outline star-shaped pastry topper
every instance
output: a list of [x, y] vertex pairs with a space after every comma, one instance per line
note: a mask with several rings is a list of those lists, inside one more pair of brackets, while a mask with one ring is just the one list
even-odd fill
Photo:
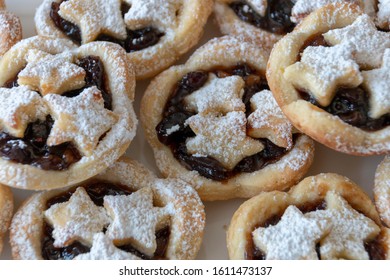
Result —
[[286, 260], [319, 259], [316, 250], [316, 244], [321, 238], [329, 232], [331, 225], [327, 219], [318, 217], [308, 217], [301, 212], [297, 207], [290, 205], [285, 211], [280, 221], [275, 225], [264, 228], [262, 227], [258, 228], [252, 233], [255, 246], [265, 252], [267, 260]]
[[255, 154], [263, 150], [264, 147], [262, 143], [247, 136], [246, 131], [247, 120], [244, 112], [240, 111], [234, 111], [228, 113], [224, 116], [205, 115], [207, 116], [196, 115], [189, 118], [186, 123], [189, 125], [196, 135], [195, 137], [188, 139], [186, 145], [189, 153], [195, 156], [209, 156], [217, 160], [226, 168], [231, 170], [244, 158]]
[[126, 27], [121, 14], [121, 0], [96, 0], [92, 1], [88, 0], [69, 0], [61, 3], [59, 13], [61, 17], [71, 22], [79, 27], [81, 31], [82, 42], [83, 44], [94, 41], [100, 34], [106, 34], [121, 40], [126, 39], [127, 35]]
[[179, 9], [182, 4], [182, 0], [123, 0], [131, 6], [130, 10], [125, 14], [125, 22], [127, 27], [132, 30], [153, 26], [163, 31], [168, 30], [174, 28], [177, 24], [177, 17], [176, 13]]
[[18, 74], [18, 84], [27, 86], [32, 90], [40, 92], [43, 96], [50, 93], [57, 94], [61, 94], [65, 92], [81, 88], [85, 85], [85, 70], [73, 63], [73, 56], [69, 51], [55, 56], [40, 50], [34, 49], [28, 52], [26, 59], [28, 63], [26, 67]]
[[377, 22], [376, 22], [378, 26], [384, 29], [387, 29], [387, 31], [390, 27], [390, 0], [379, 0], [378, 6], [377, 19], [376, 17]]
[[252, 112], [248, 118], [248, 135], [254, 138], [266, 138], [278, 146], [289, 149], [293, 146], [292, 134], [293, 126], [285, 116], [275, 100], [271, 91], [267, 90], [262, 91], [257, 93], [250, 99]]
[[354, 58], [359, 65], [363, 68], [373, 68], [380, 67], [385, 49], [390, 47], [390, 33], [386, 32], [378, 31], [373, 21], [369, 16], [364, 14], [358, 17], [353, 24], [343, 28], [331, 30], [324, 34], [323, 35], [327, 42], [333, 45], [339, 44], [348, 45], [352, 47]]
[[108, 228], [106, 233], [110, 239], [114, 240], [114, 244], [119, 245], [131, 244], [135, 248], [141, 252], [152, 257], [157, 247], [155, 232], [160, 229], [169, 224], [169, 214], [166, 208], [154, 207], [153, 202], [153, 193], [151, 188], [144, 188], [130, 195], [108, 196], [104, 196], [104, 206], [107, 210], [113, 221]]
[[318, 103], [323, 106], [328, 106], [331, 102], [335, 94], [338, 87], [356, 87], [360, 85], [363, 80], [357, 63], [353, 59], [351, 47], [343, 44], [331, 47], [317, 46], [310, 46], [305, 49], [302, 55], [301, 61], [289, 66], [285, 70], [284, 77], [298, 89], [307, 91], [313, 95]]
[[72, 195], [69, 201], [61, 203], [55, 204], [43, 213], [46, 220], [53, 228], [52, 236], [54, 237], [54, 241], [53, 245], [56, 247], [65, 247], [71, 244], [75, 241], [78, 241], [88, 245], [92, 244], [94, 234], [102, 231], [110, 222], [110, 220], [105, 209], [94, 204], [83, 187], [79, 187]]
[[306, 214], [310, 217], [323, 217], [331, 220], [332, 228], [328, 235], [323, 238], [320, 242], [320, 249], [321, 259], [364, 259], [368, 260], [369, 256], [364, 246], [364, 242], [373, 240], [380, 232], [380, 228], [375, 222], [353, 209], [340, 195], [333, 192], [328, 192], [325, 199], [327, 206], [326, 210], [320, 210]]
[[40, 95], [24, 86], [18, 86], [20, 87], [6, 88], [0, 88], [0, 129], [5, 131], [14, 136], [19, 138], [23, 137], [28, 124], [37, 120], [44, 120], [48, 112], [48, 110]]
[[245, 106], [242, 101], [242, 97], [244, 93], [245, 82], [240, 76], [231, 76], [223, 78], [217, 78], [214, 74], [210, 74], [208, 82], [200, 89], [185, 97], [185, 101], [188, 110], [195, 111], [202, 115], [205, 115], [209, 113], [218, 113], [225, 114], [231, 111], [245, 111]]
[[92, 246], [90, 252], [79, 255], [75, 257], [75, 260], [138, 260], [141, 259], [132, 254], [125, 251], [121, 250], [114, 245], [112, 240], [107, 237], [108, 236], [101, 232], [94, 235], [93, 240]]
[[74, 142], [82, 153], [87, 156], [91, 155], [98, 144], [99, 138], [113, 126], [117, 120], [117, 115], [111, 111], [104, 108], [104, 101], [100, 91], [94, 86], [83, 90], [77, 97], [70, 98], [54, 94], [46, 95], [44, 98], [50, 110], [52, 116], [55, 121], [47, 141], [48, 146], [58, 145], [70, 141]]
[[383, 62], [381, 68], [368, 71], [363, 71], [362, 75], [364, 79], [363, 83], [363, 87], [368, 91], [369, 95], [369, 102], [370, 106], [369, 115], [372, 118], [378, 118], [385, 114], [390, 113], [390, 54], [390, 49], [386, 49], [383, 58]]

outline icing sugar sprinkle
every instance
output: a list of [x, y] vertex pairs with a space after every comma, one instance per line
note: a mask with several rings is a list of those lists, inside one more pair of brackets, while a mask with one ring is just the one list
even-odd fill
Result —
[[330, 224], [326, 219], [318, 217], [308, 217], [301, 212], [296, 206], [289, 206], [284, 213], [279, 223], [274, 226], [270, 226], [266, 228], [258, 228], [252, 233], [254, 242], [257, 247], [265, 252], [267, 261], [272, 259], [281, 260], [318, 259], [315, 247], [317, 242], [330, 230]]

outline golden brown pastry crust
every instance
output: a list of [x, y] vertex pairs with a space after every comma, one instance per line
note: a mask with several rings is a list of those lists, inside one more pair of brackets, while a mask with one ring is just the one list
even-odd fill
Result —
[[77, 49], [75, 45], [68, 40], [34, 37], [24, 40], [13, 47], [0, 61], [0, 68], [9, 70], [0, 72], [0, 85], [14, 78], [26, 64], [26, 57], [29, 50], [36, 49], [52, 54], [56, 54], [66, 51], [70, 51], [79, 59], [90, 55], [98, 56], [102, 61], [106, 71], [108, 86], [112, 96], [113, 113], [118, 116], [117, 120], [102, 140], [98, 144], [90, 155], [83, 155], [81, 160], [71, 165], [68, 169], [61, 171], [46, 171], [37, 167], [13, 162], [0, 157], [0, 182], [13, 187], [27, 189], [48, 189], [59, 188], [76, 184], [97, 174], [110, 165], [124, 153], [134, 137], [137, 124], [137, 119], [132, 107], [132, 102], [134, 98], [135, 80], [132, 68], [124, 51], [118, 46], [114, 44], [101, 42], [94, 42], [83, 46]]
[[[176, 26], [172, 30], [173, 36], [163, 36], [157, 44], [146, 49], [127, 54], [134, 64], [137, 79], [143, 79], [152, 77], [171, 65], [192, 47], [197, 43], [203, 34], [203, 28], [206, 23], [208, 18], [212, 11], [213, 0], [183, 0]], [[50, 17], [51, 2], [59, 2], [62, 0], [45, 0], [38, 9], [35, 18], [36, 28], [39, 35], [61, 38], [67, 38], [65, 34], [56, 27]]]
[[316, 176], [307, 177], [295, 186], [290, 189], [287, 193], [278, 191], [262, 193], [250, 199], [242, 204], [233, 216], [227, 234], [227, 245], [230, 259], [245, 259], [247, 249], [250, 247], [249, 240], [251, 240], [252, 233], [257, 227], [265, 222], [272, 217], [282, 215], [289, 205], [294, 205], [298, 208], [304, 208], [311, 205], [321, 203], [325, 199], [327, 192], [333, 192], [339, 195], [354, 209], [375, 222], [381, 228], [381, 243], [385, 251], [386, 258], [390, 260], [390, 240], [389, 229], [381, 226], [381, 221], [373, 203], [360, 187], [347, 178], [336, 174], [328, 173], [324, 173]]
[[0, 58], [7, 51], [15, 44], [22, 39], [22, 26], [19, 18], [12, 13], [5, 10], [6, 7], [3, 1], [0, 4]]
[[285, 78], [284, 74], [286, 68], [295, 63], [303, 45], [308, 39], [314, 35], [323, 34], [330, 30], [342, 28], [352, 24], [361, 14], [359, 7], [351, 4], [349, 5], [328, 5], [316, 11], [303, 20], [299, 26], [291, 33], [287, 35], [277, 43], [272, 51], [270, 59], [267, 67], [267, 79], [277, 101], [283, 111], [293, 124], [297, 128], [319, 142], [335, 150], [346, 153], [356, 155], [367, 155], [387, 153], [390, 149], [390, 129], [389, 127], [376, 131], [368, 132], [356, 127], [347, 124], [339, 118], [328, 113], [316, 106], [302, 99], [294, 86]]
[[390, 157], [386, 156], [384, 160], [378, 166], [375, 174], [375, 178], [374, 197], [376, 206], [379, 213], [383, 222], [390, 228]]
[[153, 149], [157, 165], [164, 176], [180, 178], [194, 185], [202, 200], [223, 200], [238, 197], [251, 197], [262, 191], [279, 190], [287, 189], [299, 180], [305, 173], [311, 164], [314, 150], [313, 142], [307, 137], [303, 135], [299, 137], [295, 146], [291, 152], [287, 154], [279, 161], [269, 165], [258, 171], [251, 173], [242, 173], [224, 182], [220, 182], [205, 178], [195, 171], [189, 171], [175, 159], [169, 147], [164, 145], [158, 140], [155, 128], [162, 119], [162, 112], [174, 85], [187, 73], [192, 71], [212, 69], [216, 67], [225, 67], [234, 66], [241, 62], [246, 64], [261, 72], [265, 70], [266, 60], [263, 50], [250, 43], [244, 41], [240, 38], [226, 36], [212, 40], [196, 51], [184, 65], [176, 66], [170, 68], [159, 75], [152, 81], [145, 93], [141, 106], [141, 118], [146, 137]]
[[5, 234], [8, 230], [12, 218], [13, 212], [13, 196], [11, 191], [9, 187], [0, 184], [0, 256], [3, 248], [3, 239], [5, 235]]
[[[104, 172], [82, 184], [84, 185], [90, 182], [103, 181], [126, 186], [135, 192], [142, 189], [151, 189], [153, 194], [153, 204], [161, 207], [168, 206], [170, 210], [170, 235], [167, 250], [165, 256], [168, 259], [194, 259], [198, 252], [202, 241], [205, 222], [205, 218], [204, 207], [195, 191], [187, 184], [180, 180], [172, 179], [159, 179], [155, 175], [140, 164], [127, 158], [123, 157]], [[13, 257], [15, 259], [42, 259], [41, 249], [41, 240], [44, 217], [43, 213], [46, 209], [46, 203], [49, 199], [54, 197], [59, 194], [64, 193], [64, 189], [36, 194], [26, 200], [16, 213], [12, 221], [10, 237]]]

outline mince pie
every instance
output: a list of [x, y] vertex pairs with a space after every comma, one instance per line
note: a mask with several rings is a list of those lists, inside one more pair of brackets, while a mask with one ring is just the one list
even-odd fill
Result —
[[3, 239], [5, 235], [5, 234], [8, 230], [12, 218], [13, 212], [13, 196], [11, 191], [9, 187], [0, 184], [0, 254], [1, 254], [3, 247]]
[[216, 0], [214, 11], [222, 34], [243, 35], [254, 40], [261, 45], [267, 50], [271, 50], [274, 43], [275, 43], [294, 28], [300, 21], [310, 13], [319, 8], [331, 3], [345, 2], [358, 4], [364, 11], [364, 12], [373, 16], [375, 15], [375, 0]]
[[302, 22], [294, 31], [286, 36], [276, 44], [271, 54], [267, 70], [267, 79], [275, 98], [285, 114], [298, 129], [325, 145], [338, 151], [356, 155], [384, 154], [390, 151], [390, 82], [389, 70], [390, 64], [390, 33], [379, 31], [370, 17], [361, 13], [357, 6], [351, 5], [329, 5], [309, 15]]
[[49, 191], [34, 195], [26, 201], [16, 213], [12, 221], [10, 237], [13, 259], [88, 260], [101, 260], [105, 259], [124, 260], [151, 259], [195, 259], [201, 244], [205, 222], [204, 208], [197, 194], [190, 185], [176, 179], [158, 179], [148, 170], [135, 161], [122, 158], [102, 173], [78, 186], [67, 189]]
[[384, 223], [390, 228], [390, 156], [386, 156], [384, 160], [381, 162], [376, 171], [375, 178], [375, 182], [374, 193], [375, 203], [379, 213]]
[[5, 10], [6, 6], [4, 0], [0, 0], [0, 57], [16, 43], [22, 39], [22, 28], [21, 23], [18, 17], [11, 13]]
[[203, 200], [220, 200], [238, 197], [250, 197], [264, 191], [288, 188], [300, 179], [311, 164], [314, 150], [313, 142], [306, 136], [297, 132], [283, 114], [273, 98], [265, 79], [266, 57], [263, 50], [253, 44], [234, 37], [223, 37], [212, 40], [195, 52], [184, 65], [169, 68], [154, 79], [146, 90], [141, 106], [141, 117], [147, 138], [153, 149], [157, 165], [164, 176], [178, 177], [194, 185]]
[[329, 173], [306, 178], [294, 187], [287, 193], [278, 191], [262, 193], [250, 199], [242, 204], [233, 216], [227, 235], [228, 250], [230, 259], [273, 260], [298, 260], [309, 259], [313, 260], [350, 259], [366, 260], [371, 259], [390, 259], [390, 229], [382, 226], [374, 204], [361, 188], [345, 177]]
[[105, 42], [96, 42], [84, 45], [78, 48], [69, 40], [33, 37], [20, 42], [4, 55], [0, 61], [0, 102], [0, 183], [19, 188], [32, 189], [53, 189], [72, 185], [96, 175], [120, 157], [125, 151], [135, 135], [137, 120], [131, 104], [134, 98], [135, 82], [133, 70], [123, 49], [114, 44]]
[[118, 44], [127, 52], [134, 65], [137, 79], [151, 77], [171, 65], [182, 55], [198, 42], [203, 32], [203, 28], [212, 10], [212, 0], [81, 0], [44, 0], [38, 9], [35, 18], [36, 28], [39, 35], [70, 39], [79, 44], [84, 44], [94, 41], [108, 41]]

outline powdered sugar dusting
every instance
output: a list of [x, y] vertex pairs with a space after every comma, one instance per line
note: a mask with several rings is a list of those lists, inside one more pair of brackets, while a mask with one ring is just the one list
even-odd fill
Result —
[[243, 90], [245, 83], [241, 77], [237, 76], [231, 76], [223, 78], [218, 78], [213, 74], [209, 74], [209, 81], [200, 89], [185, 97], [184, 100], [189, 110], [198, 112], [203, 115], [210, 113], [220, 113], [225, 114], [231, 111], [245, 111], [245, 104], [242, 102]]
[[153, 207], [153, 194], [151, 188], [144, 188], [130, 195], [110, 196], [104, 197], [104, 205], [112, 219], [112, 221], [107, 230], [107, 235], [119, 245], [125, 243], [129, 240], [133, 241], [133, 246], [142, 252], [152, 257], [157, 247], [157, 244], [155, 238], [155, 231], [168, 224], [168, 214], [164, 208]]
[[125, 15], [125, 22], [128, 27], [133, 30], [138, 29], [144, 28], [148, 26], [156, 26], [164, 31], [171, 29], [176, 27], [177, 23], [176, 16], [176, 12], [182, 4], [182, 0], [123, 0], [127, 3], [131, 5], [130, 9]]
[[354, 61], [352, 45], [344, 44], [331, 47], [317, 46], [319, 47], [309, 46], [304, 50], [301, 61], [287, 67], [285, 72], [284, 77], [298, 88], [304, 89], [311, 93], [322, 106], [328, 106], [333, 99], [337, 87], [342, 86], [356, 87], [361, 83], [363, 79], [360, 72], [358, 64]]
[[254, 138], [267, 138], [275, 144], [283, 148], [291, 149], [293, 145], [292, 136], [292, 125], [285, 116], [274, 98], [272, 92], [268, 90], [264, 90], [254, 95], [250, 100], [253, 112], [248, 116], [248, 135]]
[[377, 23], [380, 27], [389, 29], [388, 28], [390, 27], [390, 0], [379, 0], [378, 6], [377, 19]]
[[389, 84], [390, 76], [390, 49], [386, 49], [383, 58], [383, 62], [381, 68], [368, 71], [363, 71], [362, 75], [364, 79], [363, 85], [369, 93], [369, 99], [370, 109], [369, 113], [370, 117], [374, 118], [378, 118], [385, 114], [390, 113], [390, 82]]
[[38, 119], [43, 120], [47, 114], [47, 108], [39, 94], [23, 86], [15, 87], [10, 89], [6, 88], [0, 88], [0, 128], [5, 130], [15, 137], [23, 137], [25, 129], [29, 123]]
[[85, 70], [73, 63], [73, 54], [70, 52], [54, 55], [35, 49], [33, 49], [28, 51], [26, 58], [28, 64], [18, 75], [18, 84], [27, 86], [32, 90], [39, 91], [43, 96], [50, 93], [61, 94], [65, 92], [81, 88], [85, 85]]
[[368, 260], [369, 256], [364, 246], [365, 241], [374, 239], [379, 233], [380, 229], [375, 223], [375, 222], [353, 209], [341, 196], [334, 192], [328, 192], [325, 199], [327, 204], [327, 209], [308, 213], [308, 217], [321, 217], [329, 219], [331, 221], [332, 227], [330, 233], [321, 240], [320, 245], [321, 259], [338, 259], [342, 258], [347, 259], [364, 259]]
[[258, 153], [263, 149], [263, 145], [259, 142], [246, 135], [246, 126], [247, 120], [244, 112], [240, 111], [228, 112], [225, 116], [219, 117], [211, 115], [204, 116], [196, 115], [189, 118], [186, 122], [196, 134], [196, 137], [188, 139], [186, 144], [188, 151], [192, 154], [198, 153], [208, 155], [216, 159], [224, 166], [229, 169], [233, 169], [239, 161], [248, 156]]
[[280, 221], [274, 226], [270, 226], [266, 228], [258, 228], [252, 233], [254, 242], [257, 247], [265, 252], [267, 260], [288, 260], [311, 259], [318, 259], [318, 258], [315, 248], [317, 242], [330, 230], [330, 222], [324, 218], [318, 217], [311, 217], [302, 214], [302, 213], [296, 206], [289, 206], [285, 211]]
[[117, 115], [110, 111], [104, 108], [104, 101], [100, 91], [95, 87], [91, 87], [86, 89], [79, 95], [73, 98], [69, 98], [53, 94], [46, 95], [44, 98], [48, 106], [55, 121], [47, 141], [48, 145], [56, 145], [70, 141], [74, 141], [82, 152], [86, 155], [92, 155], [93, 149], [97, 146], [100, 137], [112, 127], [117, 120]]
[[353, 24], [343, 28], [331, 30], [323, 35], [327, 42], [331, 43], [332, 45], [339, 44], [351, 46], [353, 49], [354, 58], [359, 65], [365, 68], [370, 67], [380, 67], [385, 49], [390, 47], [390, 33], [378, 31], [373, 21], [369, 16], [364, 14], [358, 17]]
[[81, 34], [83, 43], [87, 43], [95, 40], [99, 34], [104, 33], [111, 35], [119, 39], [126, 39], [126, 28], [121, 13], [120, 8], [121, 0], [97, 0], [93, 1], [85, 0], [69, 0], [61, 3], [59, 13], [63, 18], [77, 25], [81, 30]]
[[47, 210], [44, 213], [46, 221], [53, 227], [53, 233], [54, 241], [53, 245], [57, 247], [64, 247], [69, 245], [76, 240], [80, 241], [88, 245], [92, 244], [93, 237], [94, 233], [101, 232], [110, 222], [108, 215], [103, 207], [96, 206], [87, 193], [84, 188], [80, 187], [71, 195], [70, 201], [53, 205]]
[[103, 233], [98, 233], [94, 235], [91, 249], [89, 253], [81, 254], [73, 258], [76, 260], [141, 260], [136, 256], [128, 252], [119, 249], [114, 245], [112, 240]]

